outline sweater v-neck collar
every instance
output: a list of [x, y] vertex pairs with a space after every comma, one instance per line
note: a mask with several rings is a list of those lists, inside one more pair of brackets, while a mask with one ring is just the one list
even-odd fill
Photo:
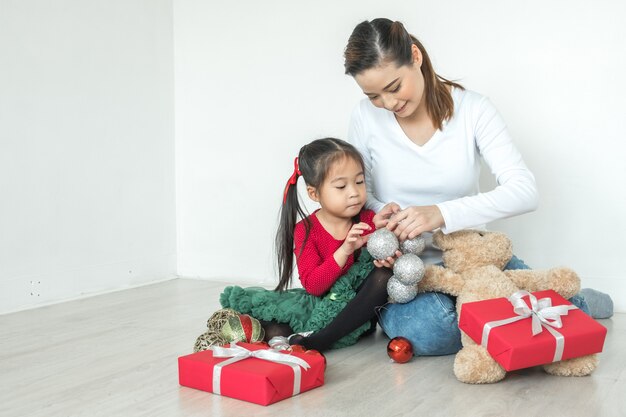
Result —
[[317, 216], [319, 209], [315, 210], [312, 216], [314, 220], [319, 226], [324, 233], [334, 240], [338, 242], [342, 242], [346, 239], [336, 239], [324, 226]]
[[[436, 129], [432, 136], [422, 145], [418, 145], [409, 138], [398, 121], [395, 116], [392, 112], [388, 112], [388, 116], [392, 119], [392, 123], [400, 136], [405, 143], [414, 150], [419, 153], [427, 152], [430, 148], [434, 146], [439, 139], [442, 133], [441, 129]], [[446, 121], [443, 122], [443, 128], [446, 124]]]
[[[387, 114], [392, 119], [392, 123], [397, 130], [403, 141], [404, 141], [414, 150], [419, 153], [427, 152], [430, 148], [434, 147], [441, 137], [443, 133], [442, 131], [446, 126], [449, 120], [444, 120], [442, 124], [442, 129], [436, 129], [432, 136], [422, 145], [419, 145], [412, 141], [405, 132], [395, 116], [393, 112], [388, 111]], [[457, 103], [457, 89], [453, 87], [451, 93], [455, 109], [456, 111]]]

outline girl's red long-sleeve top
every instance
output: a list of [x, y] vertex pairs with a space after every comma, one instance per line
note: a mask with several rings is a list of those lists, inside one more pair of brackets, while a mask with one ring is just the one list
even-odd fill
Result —
[[[339, 277], [346, 273], [354, 263], [354, 254], [350, 255], [345, 265], [341, 268], [334, 259], [334, 253], [343, 243], [345, 239], [337, 240], [324, 228], [317, 218], [317, 210], [307, 218], [311, 221], [311, 227], [308, 238], [301, 253], [300, 252], [306, 235], [304, 219], [296, 224], [294, 235], [295, 253], [297, 260], [297, 267], [302, 285], [307, 292], [316, 296], [321, 296], [327, 292]], [[362, 210], [360, 214], [360, 221], [368, 224], [372, 228], [364, 233], [364, 236], [374, 231], [375, 227], [373, 223], [374, 212], [370, 210]]]

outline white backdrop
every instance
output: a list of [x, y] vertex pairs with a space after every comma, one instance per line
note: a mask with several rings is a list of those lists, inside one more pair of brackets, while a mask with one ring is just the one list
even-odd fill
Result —
[[176, 261], [175, 232], [172, 0], [114, 0], [103, 2], [96, 0], [0, 0], [0, 313], [11, 311], [175, 277]]
[[[292, 170], [292, 161], [302, 144], [322, 136], [346, 137], [350, 111], [363, 95], [350, 77], [343, 75], [342, 53], [349, 34], [359, 21], [384, 16], [401, 20], [427, 46], [438, 72], [490, 97], [503, 114], [540, 187], [541, 203], [539, 211], [490, 225], [511, 235], [516, 253], [536, 269], [566, 264], [579, 272], [585, 285], [611, 293], [619, 310], [626, 311], [624, 274], [619, 266], [626, 212], [626, 156], [622, 75], [626, 72], [625, 4], [618, 1], [542, 1], [422, 2], [357, 0], [305, 2], [275, 1], [210, 2], [195, 0], [114, 0], [104, 3], [93, 0], [0, 0], [0, 313], [178, 276], [273, 286], [276, 282], [272, 245], [283, 187]], [[485, 190], [493, 185], [493, 179], [483, 176]]]
[[[626, 232], [626, 163], [624, 100], [626, 89], [621, 79], [626, 72], [625, 3], [616, 1], [461, 1], [420, 2], [365, 0], [301, 2], [285, 1], [208, 2], [197, 0], [174, 0], [178, 275], [273, 286], [276, 282], [272, 245], [284, 183], [292, 172], [292, 162], [302, 144], [324, 135], [345, 138], [351, 109], [363, 95], [350, 77], [343, 75], [342, 52], [350, 32], [359, 21], [383, 16], [399, 20], [426, 45], [438, 72], [490, 97], [502, 113], [539, 186], [541, 198], [538, 212], [494, 223], [489, 228], [507, 232], [513, 240], [516, 254], [536, 269], [567, 265], [580, 273], [584, 285], [611, 293], [619, 310], [626, 311], [625, 285], [619, 261], [623, 256], [622, 233]], [[485, 190], [494, 184], [488, 174], [484, 178]]]

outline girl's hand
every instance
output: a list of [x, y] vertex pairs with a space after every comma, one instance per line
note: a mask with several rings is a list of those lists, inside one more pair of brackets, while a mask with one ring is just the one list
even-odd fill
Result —
[[381, 260], [374, 260], [373, 262], [375, 266], [379, 268], [382, 267], [386, 267], [392, 269], [396, 259], [402, 255], [401, 251], [397, 250], [394, 257], [389, 257], [385, 259]]
[[373, 222], [377, 229], [381, 228], [386, 226], [393, 215], [397, 213], [401, 210], [400, 206], [394, 202], [390, 202], [383, 207], [373, 218]]
[[387, 223], [386, 227], [394, 232], [400, 241], [413, 238], [424, 232], [432, 231], [440, 227], [445, 225], [443, 217], [439, 208], [435, 205], [429, 206], [412, 206], [400, 211], [393, 215]]
[[365, 245], [368, 239], [369, 235], [363, 236], [364, 232], [372, 228], [365, 222], [359, 222], [361, 223], [354, 224], [349, 231], [345, 240], [341, 247], [339, 249], [345, 256], [349, 256], [355, 251]]

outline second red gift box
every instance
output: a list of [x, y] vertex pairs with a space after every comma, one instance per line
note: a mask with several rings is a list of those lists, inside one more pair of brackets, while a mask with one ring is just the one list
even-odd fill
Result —
[[505, 370], [510, 371], [601, 352], [607, 329], [552, 290], [535, 292], [531, 294], [525, 291], [521, 291], [508, 298], [500, 298], [464, 303], [461, 307], [459, 327], [478, 344], [485, 346], [490, 354]]

